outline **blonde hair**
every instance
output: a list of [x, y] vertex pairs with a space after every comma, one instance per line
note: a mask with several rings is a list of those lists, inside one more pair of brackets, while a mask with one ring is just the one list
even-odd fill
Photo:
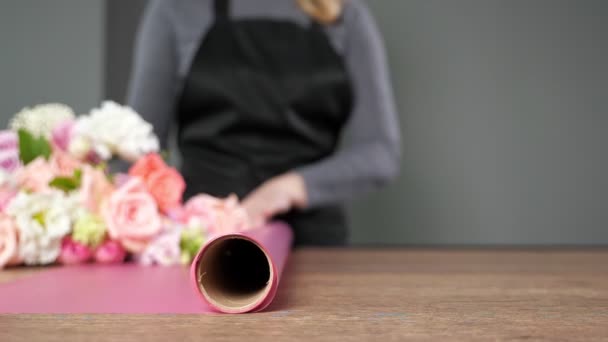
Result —
[[325, 24], [330, 24], [334, 22], [339, 18], [342, 13], [344, 5], [344, 0], [296, 0], [301, 10], [319, 22]]

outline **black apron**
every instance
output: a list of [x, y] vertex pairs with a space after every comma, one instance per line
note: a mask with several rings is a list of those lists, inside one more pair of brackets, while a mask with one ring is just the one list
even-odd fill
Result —
[[[178, 142], [183, 161], [182, 171], [187, 184], [186, 198], [202, 192], [221, 197], [234, 193], [243, 198], [266, 180], [301, 166], [317, 162], [334, 153], [341, 130], [351, 111], [352, 103], [352, 89], [344, 63], [332, 46], [322, 27], [314, 22], [305, 27], [292, 22], [266, 19], [234, 20], [229, 16], [230, 0], [215, 0], [215, 22], [203, 38], [195, 55], [178, 104]], [[343, 209], [339, 206], [328, 206], [316, 209], [300, 211], [295, 210], [278, 218], [288, 222], [294, 229], [296, 245], [341, 245], [347, 241], [347, 227]]]

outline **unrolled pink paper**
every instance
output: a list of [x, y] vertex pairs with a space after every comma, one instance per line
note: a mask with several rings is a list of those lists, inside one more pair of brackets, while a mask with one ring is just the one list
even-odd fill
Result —
[[[193, 284], [197, 280], [192, 278], [188, 269], [184, 267], [146, 267], [129, 264], [112, 266], [91, 265], [55, 267], [44, 270], [37, 274], [0, 285], [0, 313], [5, 314], [31, 313], [52, 314], [114, 313], [133, 314], [196, 314], [218, 312], [217, 308], [211, 307]], [[238, 234], [259, 244], [271, 258], [272, 266], [275, 270], [271, 289], [261, 302], [257, 303], [253, 309], [246, 311], [258, 311], [267, 307], [275, 296], [280, 278], [291, 247], [292, 233], [288, 226], [281, 224], [271, 224], [267, 227]], [[208, 244], [223, 237], [214, 237]]]

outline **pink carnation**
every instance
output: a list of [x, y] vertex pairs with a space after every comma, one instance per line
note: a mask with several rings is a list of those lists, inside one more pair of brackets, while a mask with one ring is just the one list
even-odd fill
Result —
[[0, 169], [9, 172], [13, 172], [19, 168], [21, 164], [19, 157], [18, 137], [16, 133], [12, 131], [8, 131], [0, 131]]
[[126, 252], [119, 242], [111, 240], [108, 240], [103, 243], [95, 250], [94, 257], [95, 261], [99, 263], [108, 264], [122, 263], [126, 256]]
[[73, 240], [68, 236], [63, 239], [62, 242], [61, 251], [58, 260], [61, 264], [68, 265], [73, 265], [85, 263], [92, 259], [92, 250], [87, 246]]
[[176, 230], [164, 233], [156, 238], [146, 246], [146, 248], [138, 259], [139, 263], [146, 265], [155, 265], [168, 266], [180, 264], [181, 258], [180, 242], [181, 230], [177, 229]]
[[18, 148], [18, 138], [17, 134], [13, 131], [9, 130], [2, 130], [4, 131], [0, 131], [0, 150], [17, 150]]
[[15, 172], [21, 166], [21, 162], [19, 157], [19, 153], [16, 151], [0, 151], [0, 169], [10, 173]]

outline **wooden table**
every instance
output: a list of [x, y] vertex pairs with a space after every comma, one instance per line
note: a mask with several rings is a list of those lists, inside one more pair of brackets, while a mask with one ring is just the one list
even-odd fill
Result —
[[[0, 341], [112, 341], [120, 339], [131, 341], [197, 341], [228, 340], [256, 341], [263, 337], [273, 342], [299, 340], [356, 341], [401, 341], [405, 339], [442, 341], [449, 340], [548, 340], [552, 341], [589, 340], [608, 340], [608, 250], [437, 250], [415, 249], [367, 250], [304, 249], [296, 251], [290, 261], [278, 297], [268, 312], [257, 314], [212, 316], [182, 315], [34, 315], [0, 316]], [[0, 274], [0, 281], [9, 281], [32, 270], [11, 270]]]

